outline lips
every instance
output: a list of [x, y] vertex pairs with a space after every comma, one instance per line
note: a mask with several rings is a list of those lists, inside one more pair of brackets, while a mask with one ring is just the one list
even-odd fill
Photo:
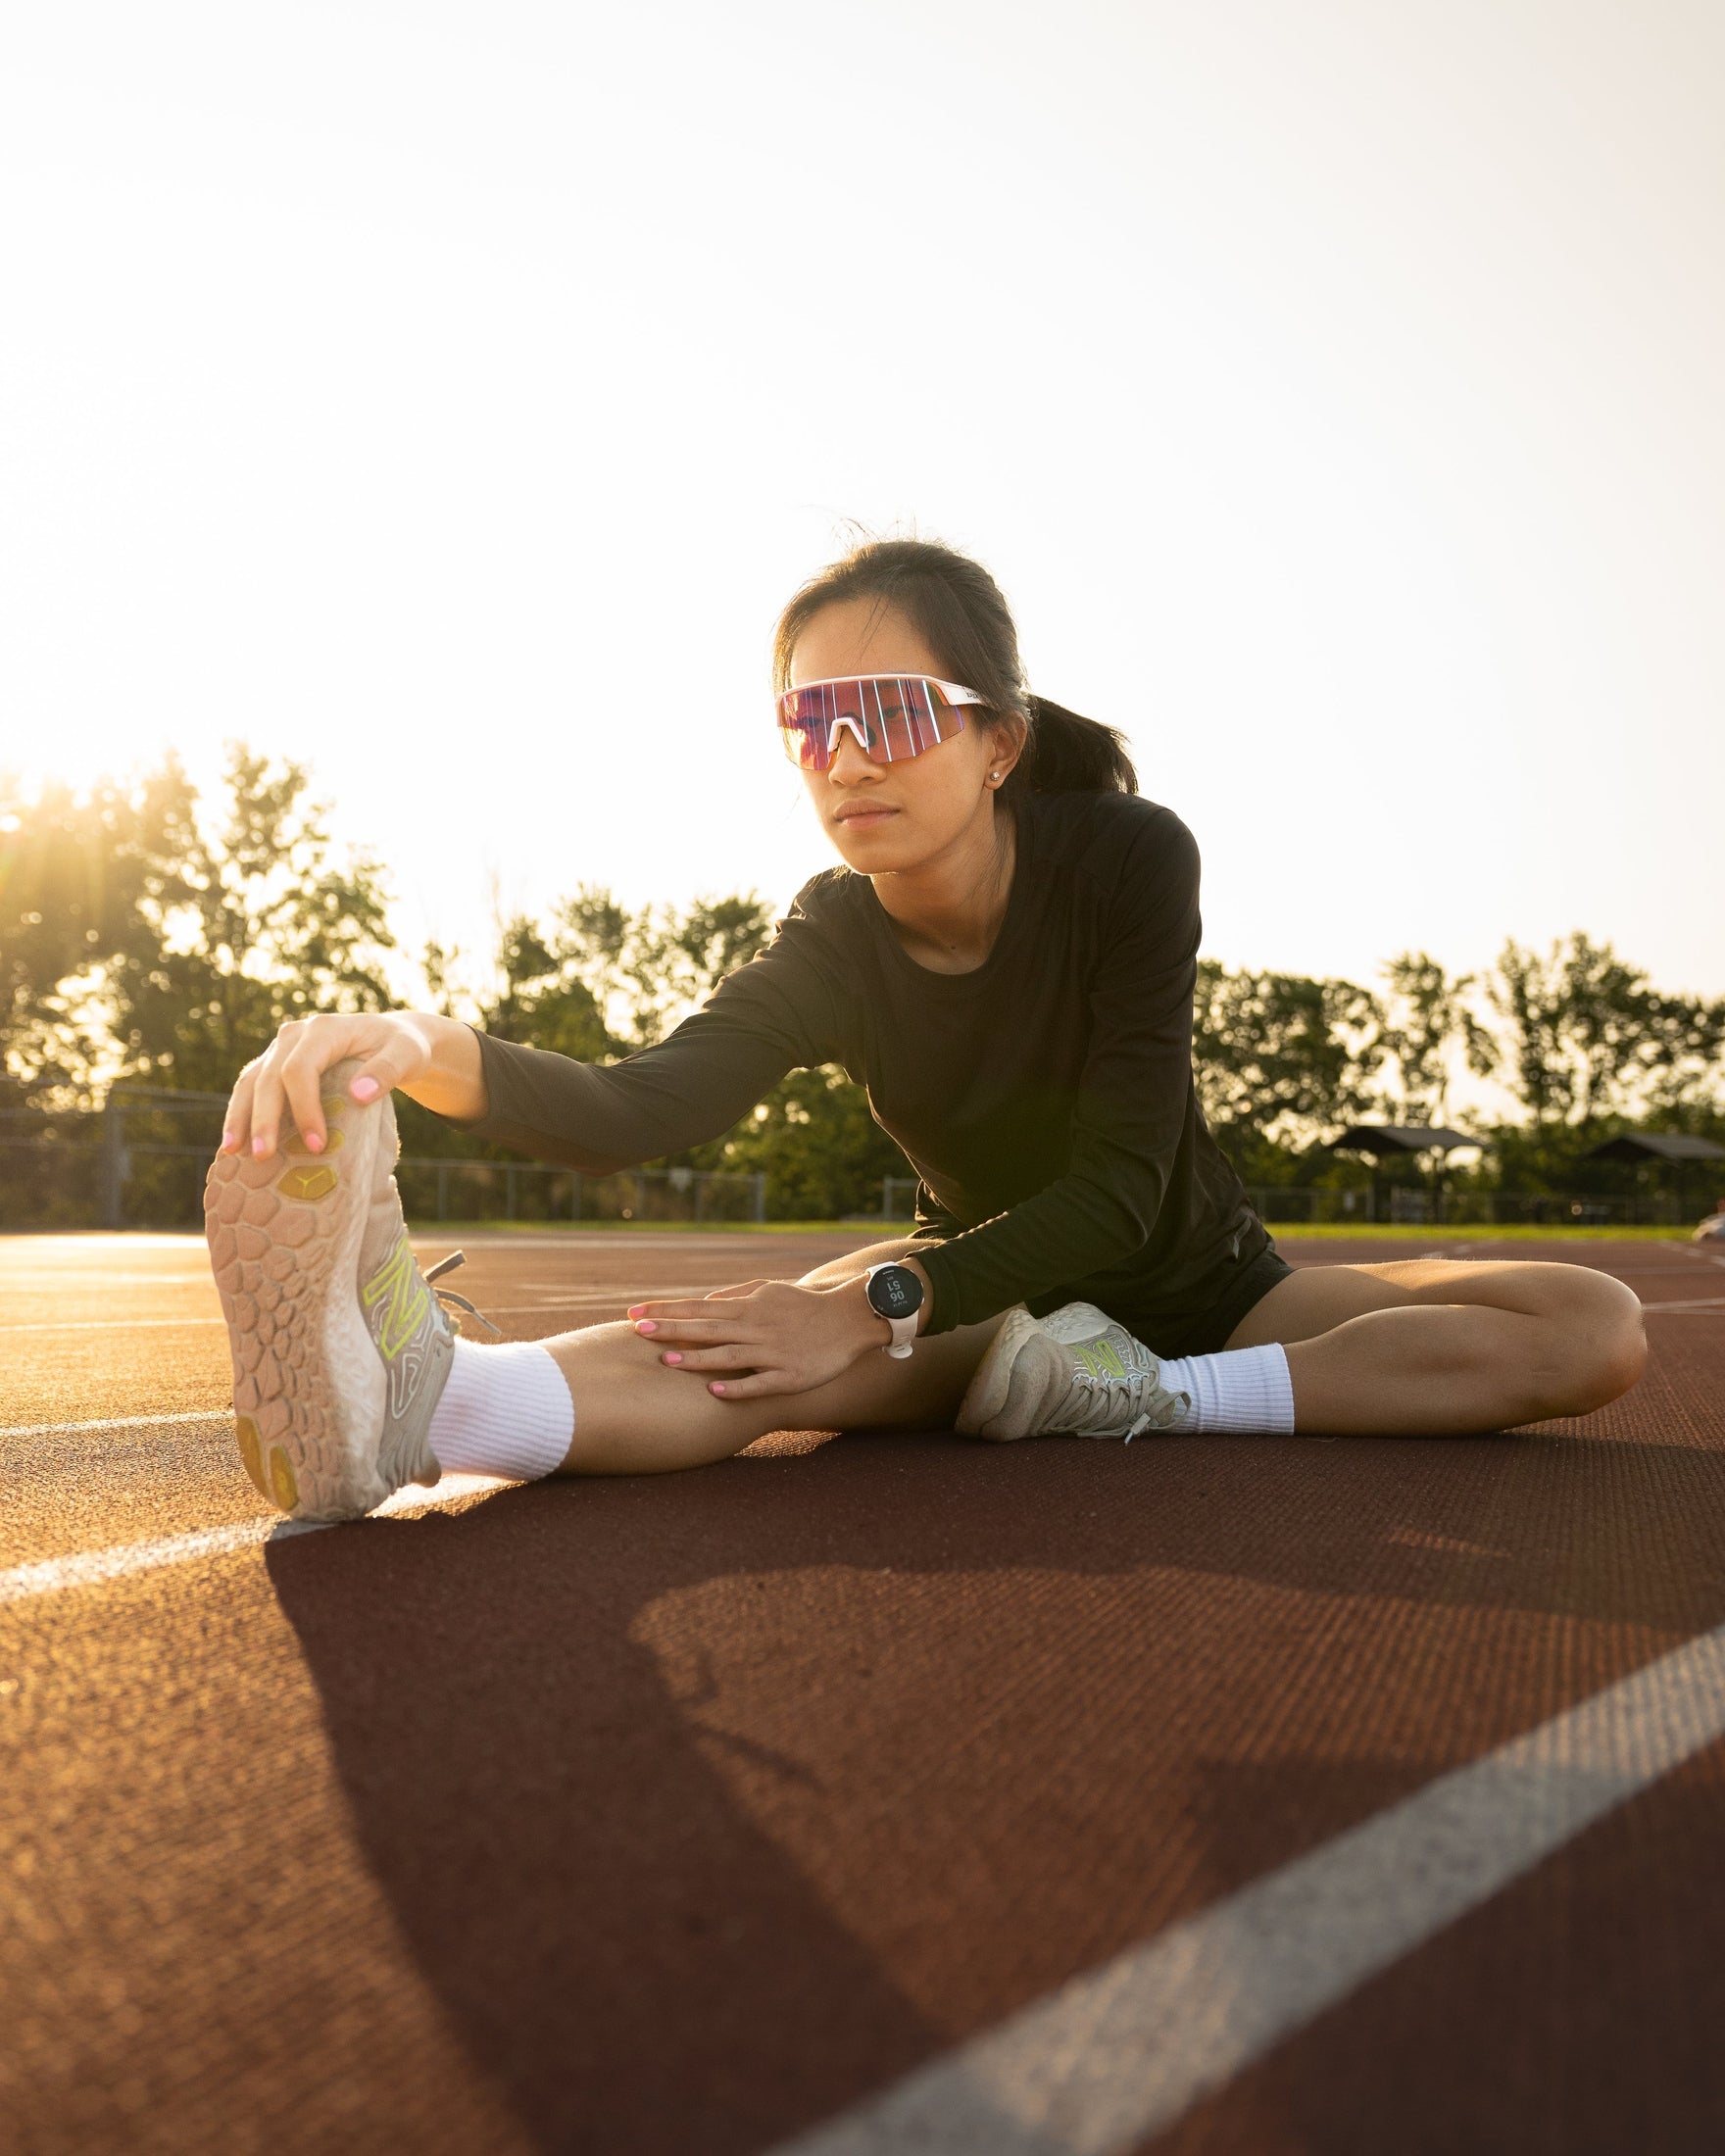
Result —
[[840, 823], [876, 822], [898, 813], [897, 809], [889, 806], [869, 804], [849, 804], [835, 811], [834, 820]]

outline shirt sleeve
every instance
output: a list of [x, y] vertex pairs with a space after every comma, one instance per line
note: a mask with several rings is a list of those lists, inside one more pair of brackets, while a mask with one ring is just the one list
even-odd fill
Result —
[[492, 1142], [587, 1173], [606, 1174], [715, 1138], [728, 1130], [791, 1069], [834, 1059], [839, 1027], [831, 977], [818, 932], [795, 912], [780, 923], [773, 944], [721, 983], [706, 1004], [657, 1045], [611, 1065], [596, 1065], [477, 1033], [488, 1104], [485, 1117], [460, 1125]]
[[1193, 1004], [1200, 934], [1200, 866], [1196, 841], [1171, 812], [1146, 824], [1135, 837], [1107, 910], [1103, 952], [1089, 992], [1092, 1035], [1074, 1107], [1067, 1172], [1010, 1210], [940, 1243], [931, 1240], [915, 1252], [933, 1290], [929, 1333], [981, 1321], [1034, 1296], [1119, 1264], [1152, 1239], [1185, 1128], [1192, 1084]]

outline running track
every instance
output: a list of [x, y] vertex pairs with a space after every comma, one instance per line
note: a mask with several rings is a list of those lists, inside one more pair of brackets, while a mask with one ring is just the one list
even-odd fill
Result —
[[[225, 1351], [199, 1242], [139, 1236], [0, 1240], [0, 2148], [9, 2156], [347, 2151], [1058, 2156], [1149, 2149], [1234, 2156], [1717, 2151], [1725, 2141], [1725, 1266], [1677, 1244], [1565, 1245], [1550, 1253], [1617, 1270], [1652, 1308], [1650, 1379], [1601, 1418], [1483, 1441], [1053, 1441], [997, 1449], [952, 1436], [772, 1439], [739, 1461], [682, 1478], [467, 1491], [351, 1528], [271, 1535], [225, 1432]], [[616, 1314], [629, 1298], [817, 1263], [837, 1239], [472, 1238], [461, 1287], [519, 1339]], [[1297, 1262], [1419, 1250], [1287, 1242]]]

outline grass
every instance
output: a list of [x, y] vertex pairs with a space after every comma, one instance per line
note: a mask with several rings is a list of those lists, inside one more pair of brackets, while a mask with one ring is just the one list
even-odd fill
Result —
[[811, 1234], [868, 1234], [880, 1239], [890, 1235], [911, 1233], [914, 1225], [912, 1221], [828, 1220], [751, 1221], [702, 1220], [627, 1220], [612, 1218], [571, 1220], [469, 1219], [438, 1221], [426, 1218], [410, 1218], [409, 1225], [414, 1234], [426, 1235], [444, 1231], [507, 1235], [518, 1234], [576, 1235], [597, 1232], [663, 1234], [788, 1235]]
[[1686, 1242], [1690, 1233], [1688, 1226], [1610, 1225], [1556, 1225], [1460, 1223], [1429, 1224], [1270, 1224], [1270, 1231], [1278, 1240], [1316, 1239], [1321, 1240], [1461, 1241], [1471, 1243], [1503, 1241], [1620, 1241]]
[[[1311, 1224], [1269, 1224], [1277, 1240], [1410, 1241], [1427, 1245], [1448, 1240], [1471, 1243], [1530, 1241], [1598, 1242], [1627, 1241], [1687, 1242], [1688, 1226], [1451, 1224], [1447, 1225], [1339, 1223]], [[457, 1233], [569, 1235], [603, 1232], [683, 1235], [694, 1233], [737, 1235], [868, 1235], [879, 1239], [912, 1232], [911, 1221], [837, 1220], [739, 1221], [638, 1221], [607, 1218], [575, 1221], [484, 1219], [437, 1222], [419, 1218], [409, 1222], [415, 1234]]]

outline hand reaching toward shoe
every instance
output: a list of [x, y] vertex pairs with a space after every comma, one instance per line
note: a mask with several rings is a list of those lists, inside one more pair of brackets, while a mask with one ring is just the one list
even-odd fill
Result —
[[235, 1084], [224, 1120], [222, 1152], [248, 1151], [260, 1158], [276, 1152], [288, 1116], [313, 1153], [322, 1151], [327, 1134], [320, 1099], [324, 1073], [343, 1059], [359, 1058], [363, 1067], [348, 1082], [348, 1096], [363, 1106], [399, 1088], [439, 1113], [466, 1120], [483, 1116], [487, 1104], [477, 1039], [468, 1027], [429, 1012], [325, 1014], [284, 1024], [268, 1050], [244, 1068]]

